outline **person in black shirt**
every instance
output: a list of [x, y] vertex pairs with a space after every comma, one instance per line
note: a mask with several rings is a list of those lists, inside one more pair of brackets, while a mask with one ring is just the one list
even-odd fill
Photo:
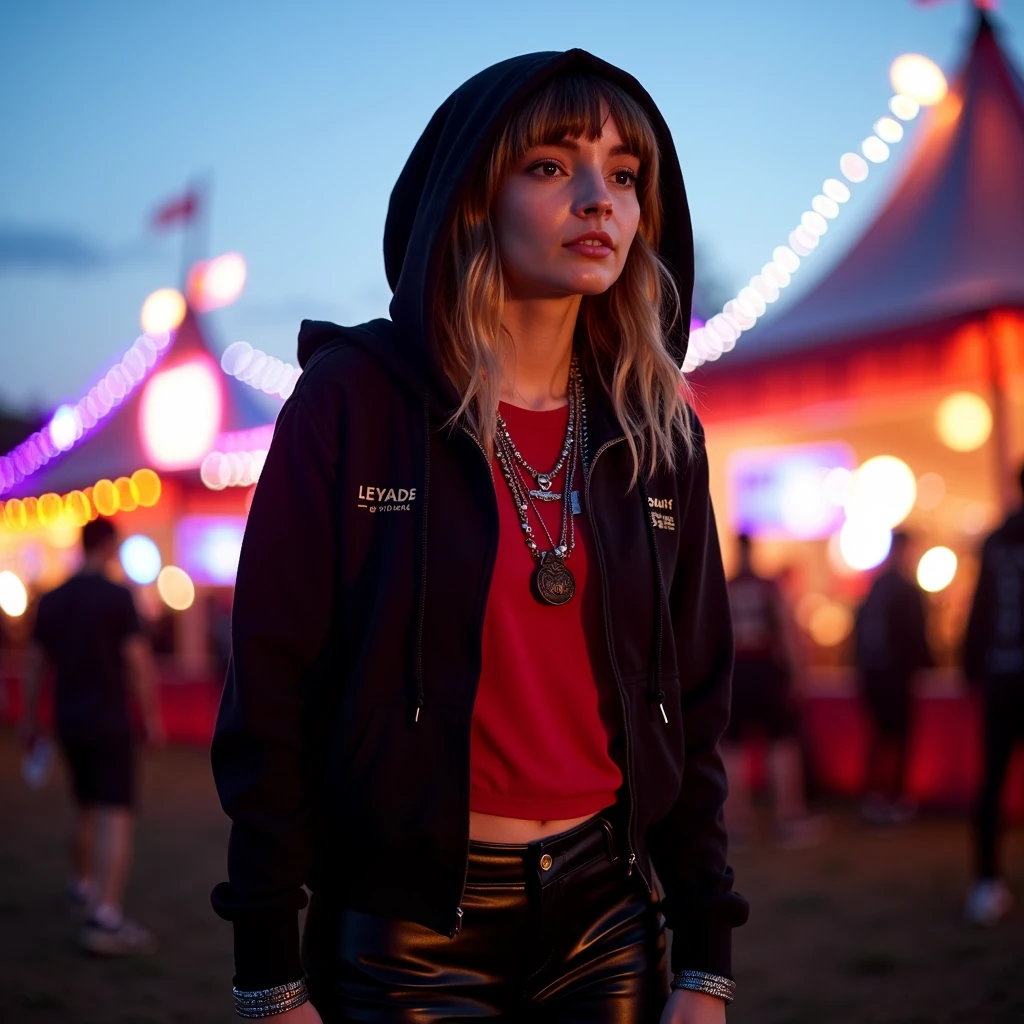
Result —
[[[970, 683], [981, 692], [984, 721], [984, 767], [973, 819], [975, 855], [975, 881], [966, 899], [966, 917], [974, 924], [990, 926], [1007, 914], [1012, 906], [1012, 896], [1001, 876], [999, 857], [1000, 810], [1006, 774], [1015, 744], [1024, 741], [1024, 508], [1011, 514], [1001, 526], [984, 541], [980, 571], [968, 624], [964, 647], [964, 669]], [[1024, 490], [1024, 468], [1020, 484]]]
[[872, 824], [896, 825], [905, 823], [914, 815], [914, 805], [904, 794], [911, 707], [911, 679], [916, 672], [933, 664], [927, 640], [923, 594], [910, 577], [910, 536], [900, 530], [893, 535], [890, 553], [857, 613], [855, 654], [863, 702], [872, 728], [866, 763], [863, 817]]
[[145, 928], [123, 917], [122, 900], [132, 855], [133, 808], [135, 797], [135, 746], [128, 689], [134, 689], [149, 740], [159, 743], [162, 732], [155, 699], [153, 660], [140, 626], [130, 590], [106, 578], [107, 565], [115, 558], [117, 537], [111, 522], [99, 518], [82, 528], [84, 559], [81, 569], [61, 586], [40, 599], [27, 658], [25, 716], [22, 724], [23, 736], [29, 743], [38, 734], [38, 701], [47, 662], [55, 669], [54, 702], [56, 732], [68, 765], [78, 809], [71, 846], [74, 875], [68, 891], [73, 909], [86, 917], [79, 939], [86, 951], [108, 955], [135, 955], [155, 952], [155, 939]]

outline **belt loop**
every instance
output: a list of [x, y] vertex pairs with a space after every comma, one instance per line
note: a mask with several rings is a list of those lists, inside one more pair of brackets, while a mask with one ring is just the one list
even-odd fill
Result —
[[616, 848], [614, 829], [613, 825], [602, 816], [598, 819], [601, 826], [604, 831], [609, 859], [612, 864], [618, 863], [620, 858], [617, 853]]

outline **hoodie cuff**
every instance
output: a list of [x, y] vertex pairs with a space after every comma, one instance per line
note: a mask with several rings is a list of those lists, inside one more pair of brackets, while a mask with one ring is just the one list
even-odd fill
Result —
[[260, 990], [295, 981], [303, 977], [304, 971], [301, 962], [297, 915], [294, 909], [275, 910], [237, 914], [233, 922], [235, 971], [234, 986], [241, 990]]
[[686, 970], [701, 971], [733, 980], [731, 956], [732, 946], [732, 926], [730, 922], [690, 921], [680, 922], [680, 926], [672, 930], [671, 970], [673, 974]]

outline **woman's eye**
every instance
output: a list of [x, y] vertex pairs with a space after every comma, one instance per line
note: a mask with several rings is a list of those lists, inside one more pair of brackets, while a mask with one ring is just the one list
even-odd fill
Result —
[[534, 170], [539, 171], [541, 175], [549, 178], [557, 176], [560, 170], [559, 165], [553, 162], [547, 161], [535, 165]]
[[618, 185], [626, 187], [633, 187], [637, 183], [638, 177], [633, 171], [625, 169], [614, 171], [614, 179]]

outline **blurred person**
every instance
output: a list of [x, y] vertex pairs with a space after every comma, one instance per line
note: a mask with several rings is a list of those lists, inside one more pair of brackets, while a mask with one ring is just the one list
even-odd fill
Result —
[[[979, 576], [968, 621], [964, 645], [964, 669], [968, 679], [981, 694], [983, 713], [983, 770], [973, 818], [974, 850], [974, 881], [966, 900], [965, 915], [970, 922], [987, 927], [996, 923], [1012, 909], [1013, 897], [1003, 878], [999, 854], [1002, 799], [1007, 770], [1015, 744], [1024, 741], [1024, 509], [1018, 509], [987, 538], [983, 546]], [[1024, 490], [1024, 469], [1020, 470], [1020, 485]]]
[[84, 921], [78, 938], [84, 951], [104, 955], [145, 955], [156, 951], [156, 940], [148, 930], [123, 915], [123, 898], [132, 860], [136, 773], [136, 744], [133, 734], [129, 690], [135, 695], [149, 741], [161, 743], [163, 735], [156, 700], [154, 667], [148, 645], [141, 632], [131, 591], [108, 578], [108, 567], [117, 554], [117, 536], [113, 523], [100, 517], [82, 528], [83, 561], [80, 569], [61, 586], [41, 597], [26, 658], [23, 739], [30, 746], [40, 734], [38, 707], [47, 664], [54, 668], [54, 710], [56, 733], [69, 770], [77, 809], [70, 847], [72, 872], [67, 894], [73, 913]]
[[905, 793], [912, 704], [912, 680], [916, 673], [933, 665], [927, 637], [924, 597], [913, 577], [910, 535], [903, 531], [893, 532], [890, 552], [857, 612], [855, 631], [855, 658], [862, 700], [868, 716], [871, 733], [866, 758], [864, 795], [861, 809], [864, 819], [871, 824], [890, 826], [908, 823], [916, 813], [915, 803]]
[[[514, 57], [462, 85], [435, 113], [392, 192], [384, 243], [393, 318], [349, 328], [305, 321], [298, 338], [303, 374], [281, 413], [248, 520], [235, 591], [231, 661], [212, 751], [215, 780], [232, 825], [226, 881], [213, 894], [215, 909], [234, 923], [236, 1012], [290, 1021], [433, 1021], [483, 1018], [722, 1024], [731, 994], [731, 929], [746, 920], [747, 903], [734, 889], [722, 819], [726, 782], [718, 745], [728, 717], [732, 652], [728, 599], [709, 492], [705, 442], [681, 379], [692, 282], [692, 240], [682, 177], [669, 131], [650, 97], [632, 77], [580, 50]], [[665, 971], [664, 918], [674, 930], [672, 992]], [[312, 889], [301, 959], [296, 916]], [[652, 867], [667, 895], [653, 900]]]
[[798, 847], [814, 844], [823, 837], [823, 819], [808, 813], [805, 797], [803, 756], [799, 739], [799, 716], [792, 688], [800, 662], [792, 618], [778, 583], [754, 572], [751, 537], [743, 533], [737, 537], [738, 572], [727, 582], [735, 645], [731, 718], [722, 749], [729, 782], [729, 794], [725, 810], [730, 837], [740, 842], [748, 841], [755, 831], [755, 814], [748, 781], [747, 742], [754, 734], [768, 737], [768, 762], [773, 794], [777, 839], [783, 846]]

